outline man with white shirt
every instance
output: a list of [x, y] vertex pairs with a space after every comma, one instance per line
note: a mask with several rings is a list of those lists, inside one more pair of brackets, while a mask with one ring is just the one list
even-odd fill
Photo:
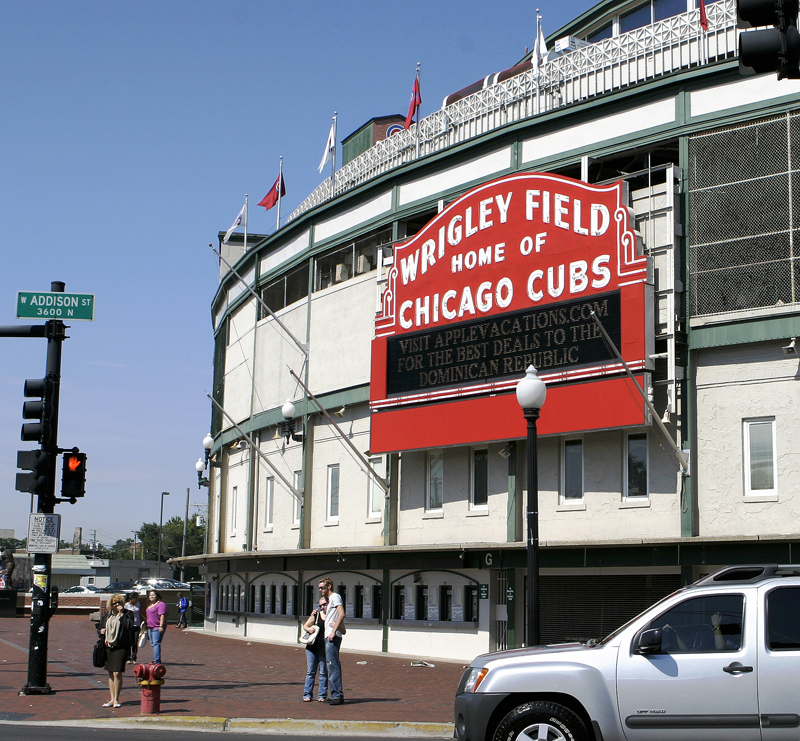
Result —
[[344, 606], [340, 595], [333, 591], [333, 583], [331, 579], [326, 577], [320, 581], [318, 586], [320, 595], [328, 599], [328, 608], [325, 619], [325, 650], [328, 669], [328, 678], [331, 695], [330, 705], [340, 705], [344, 703], [341, 668], [339, 656], [339, 650], [342, 638], [341, 626], [345, 616]]

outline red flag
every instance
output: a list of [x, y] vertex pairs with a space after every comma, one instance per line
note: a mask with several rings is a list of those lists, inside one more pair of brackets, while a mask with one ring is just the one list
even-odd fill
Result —
[[265, 196], [257, 205], [262, 206], [267, 210], [269, 210], [277, 204], [279, 197], [285, 196], [286, 192], [283, 177], [281, 172], [276, 180], [274, 184]]
[[699, 5], [700, 25], [703, 31], [708, 32], [708, 22], [706, 12], [705, 4], [705, 0], [699, 0]]
[[419, 74], [415, 78], [415, 79], [407, 116], [405, 120], [404, 127], [407, 131], [411, 124], [414, 116], [422, 101], [421, 98], [419, 83]]

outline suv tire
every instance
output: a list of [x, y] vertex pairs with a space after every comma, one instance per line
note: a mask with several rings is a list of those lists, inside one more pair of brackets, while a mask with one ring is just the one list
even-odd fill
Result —
[[585, 724], [578, 715], [568, 708], [557, 703], [541, 701], [533, 701], [519, 706], [505, 716], [494, 733], [493, 741], [559, 741], [589, 741], [589, 735]]

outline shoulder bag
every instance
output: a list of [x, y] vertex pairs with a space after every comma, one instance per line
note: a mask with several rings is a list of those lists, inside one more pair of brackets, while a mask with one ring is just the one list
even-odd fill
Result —
[[107, 651], [103, 636], [100, 637], [94, 647], [93, 652], [92, 661], [94, 667], [101, 668], [105, 665], [107, 657]]

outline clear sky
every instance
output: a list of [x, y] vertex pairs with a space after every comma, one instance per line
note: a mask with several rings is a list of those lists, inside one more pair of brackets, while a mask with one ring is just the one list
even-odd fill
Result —
[[[209, 307], [219, 281], [216, 258], [207, 245], [230, 226], [249, 193], [251, 234], [274, 232], [276, 211], [255, 207], [276, 179], [282, 154], [287, 188], [281, 211], [284, 217], [324, 180], [317, 170], [334, 110], [339, 112], [339, 141], [373, 117], [406, 112], [417, 62], [421, 64], [422, 116], [435, 112], [446, 95], [517, 62], [535, 40], [536, 4], [521, 1], [431, 0], [387, 4], [361, 1], [181, 1], [3, 0], [0, 7], [0, 221], [4, 244], [0, 284], [0, 326], [35, 322], [15, 319], [16, 291], [49, 290], [51, 281], [65, 281], [66, 291], [96, 294], [95, 322], [73, 322], [63, 348], [59, 443], [88, 453], [87, 495], [75, 505], [61, 504], [62, 538], [70, 541], [75, 527], [107, 544], [129, 536], [143, 522], [158, 522], [161, 491], [166, 491], [164, 519], [184, 513], [188, 488], [193, 502], [206, 502], [206, 490], [198, 490], [194, 465], [209, 427], [213, 340]], [[44, 376], [46, 340], [0, 338], [0, 527], [25, 538], [31, 497], [14, 491], [17, 450], [37, 447], [19, 440], [24, 379]], [[547, 36], [594, 3], [539, 2]]]

